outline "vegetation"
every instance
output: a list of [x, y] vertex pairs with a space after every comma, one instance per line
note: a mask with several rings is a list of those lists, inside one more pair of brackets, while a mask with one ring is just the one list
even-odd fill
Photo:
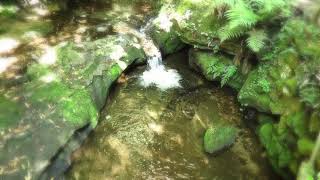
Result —
[[[136, 63], [143, 63], [146, 59], [141, 38], [149, 35], [145, 33], [139, 37], [126, 34], [126, 27], [119, 33], [112, 32], [114, 24], [125, 19], [128, 24], [132, 23], [138, 27], [147, 20], [144, 16], [153, 6], [158, 7], [162, 2], [166, 2], [155, 20], [150, 21], [150, 35], [159, 48], [166, 55], [177, 51], [185, 47], [189, 48], [189, 62], [191, 67], [200, 72], [209, 80], [220, 82], [220, 86], [229, 86], [237, 90], [239, 103], [243, 106], [256, 109], [256, 132], [275, 171], [288, 180], [293, 176], [303, 179], [316, 180], [316, 175], [320, 171], [319, 142], [318, 136], [320, 129], [320, 13], [319, 0], [307, 2], [296, 0], [167, 0], [159, 1], [152, 5], [152, 1], [143, 0], [134, 2], [144, 4], [133, 19], [131, 7], [122, 12], [121, 6], [134, 1], [123, 0], [119, 6], [111, 6], [107, 3], [107, 10], [91, 16], [97, 8], [85, 5], [95, 2], [98, 7], [106, 1], [39, 1], [35, 4], [30, 4], [28, 0], [18, 1], [5, 0], [0, 2], [0, 40], [1, 44], [0, 61], [1, 78], [0, 85], [4, 82], [5, 86], [0, 86], [0, 110], [10, 106], [10, 110], [0, 113], [0, 133], [4, 139], [19, 137], [28, 139], [22, 146], [48, 148], [43, 152], [53, 155], [44, 159], [35, 159], [29, 154], [26, 161], [21, 164], [25, 171], [33, 172], [35, 167], [30, 167], [39, 162], [48, 162], [56, 152], [45, 152], [52, 147], [41, 144], [43, 140], [37, 140], [37, 147], [28, 137], [36, 137], [34, 125], [44, 127], [42, 131], [64, 131], [63, 137], [53, 138], [54, 148], [59, 149], [77, 129], [89, 124], [93, 127], [97, 125], [99, 112], [105, 104], [110, 87], [129, 65]], [[235, 141], [238, 130], [233, 127], [218, 126], [208, 128], [204, 135], [204, 148], [206, 152], [213, 153], [231, 145]], [[6, 162], [15, 158], [13, 146], [7, 147], [8, 142], [0, 142], [0, 161]], [[16, 179], [27, 179], [28, 172], [23, 172], [25, 176], [16, 177]], [[26, 124], [32, 129], [25, 130], [19, 126]], [[45, 60], [50, 60], [47, 64], [41, 62], [43, 55]], [[3, 154], [9, 154], [7, 159], [2, 160]], [[73, 15], [69, 19], [65, 16], [67, 12]], [[8, 42], [14, 45], [6, 49]], [[92, 36], [90, 31], [100, 35]], [[57, 22], [55, 18], [66, 20]], [[0, 164], [1, 174], [4, 165]], [[70, 26], [64, 30], [65, 23]], [[24, 138], [24, 134], [33, 134]], [[47, 56], [53, 56], [53, 61]]]
[[225, 41], [231, 39], [242, 37], [246, 38], [247, 45], [251, 50], [255, 52], [259, 52], [264, 46], [268, 38], [268, 33], [264, 31], [268, 30], [266, 27], [271, 24], [278, 20], [287, 18], [291, 15], [290, 8], [290, 1], [286, 0], [216, 0], [213, 2], [215, 5], [215, 10], [220, 18], [225, 19], [226, 23], [225, 25], [221, 27], [218, 33], [221, 41]]

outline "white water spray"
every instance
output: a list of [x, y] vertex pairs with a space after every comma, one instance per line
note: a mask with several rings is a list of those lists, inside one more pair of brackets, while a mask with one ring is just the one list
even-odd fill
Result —
[[151, 86], [153, 85], [163, 90], [172, 88], [181, 87], [180, 83], [181, 77], [176, 70], [172, 69], [168, 69], [163, 65], [162, 60], [161, 52], [159, 50], [154, 44], [152, 39], [147, 36], [145, 31], [149, 28], [152, 22], [152, 20], [150, 20], [146, 25], [145, 27], [140, 30], [140, 37], [142, 40], [142, 46], [148, 57], [147, 64], [148, 62], [148, 70], [145, 71], [140, 78], [141, 80], [141, 84], [145, 87]]
[[155, 45], [152, 39], [148, 37], [146, 31], [152, 26], [153, 19], [151, 19], [145, 26], [138, 31], [132, 28], [124, 23], [119, 23], [113, 27], [119, 33], [132, 34], [138, 38], [141, 46], [148, 57], [147, 61], [148, 65], [148, 69], [142, 74], [140, 78], [142, 86], [146, 87], [151, 86], [155, 86], [163, 90], [174, 88], [181, 87], [180, 83], [181, 77], [176, 70], [172, 69], [168, 69], [163, 65], [162, 60], [161, 52], [159, 50]]

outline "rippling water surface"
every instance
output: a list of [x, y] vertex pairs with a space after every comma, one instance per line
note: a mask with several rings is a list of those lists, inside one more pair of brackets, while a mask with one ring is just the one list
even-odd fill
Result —
[[[156, 87], [142, 87], [139, 82], [139, 76], [144, 72], [145, 66], [128, 74], [129, 81], [115, 87], [101, 118], [101, 122], [86, 142], [83, 147], [73, 154], [73, 165], [66, 175], [66, 179], [217, 179], [221, 180], [248, 179], [275, 179], [271, 170], [253, 133], [245, 125], [234, 94], [228, 89], [209, 83], [187, 68], [186, 52], [168, 57], [166, 63], [169, 68], [176, 69], [182, 77], [181, 88], [176, 88], [163, 91]], [[232, 124], [240, 128], [241, 132], [235, 144], [229, 149], [215, 156], [205, 153], [203, 149], [203, 136], [206, 128], [210, 125], [214, 125], [219, 123]]]

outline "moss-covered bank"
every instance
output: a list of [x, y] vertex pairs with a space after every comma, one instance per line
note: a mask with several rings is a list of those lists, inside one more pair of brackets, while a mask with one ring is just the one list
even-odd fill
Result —
[[[51, 158], [55, 156], [68, 141], [76, 130], [88, 125], [94, 128], [97, 124], [100, 109], [103, 107], [111, 85], [129, 65], [137, 61], [141, 62], [145, 57], [143, 50], [139, 48], [137, 37], [126, 35], [120, 35], [118, 36], [110, 36], [94, 41], [77, 44], [71, 43], [65, 43], [54, 47], [55, 62], [50, 64], [41, 62], [36, 62], [29, 66], [27, 70], [28, 81], [22, 85], [22, 88], [5, 90], [3, 95], [0, 98], [0, 133], [2, 134], [0, 138], [0, 177], [6, 179], [22, 179], [26, 178], [37, 179], [50, 162]], [[11, 111], [5, 111], [9, 105]]]
[[[257, 133], [275, 170], [284, 177], [289, 178], [291, 174], [297, 175], [301, 162], [309, 159], [314, 146], [315, 140], [320, 129], [319, 102], [320, 81], [319, 77], [320, 57], [319, 45], [320, 40], [319, 27], [308, 21], [301, 15], [294, 15], [297, 10], [290, 1], [264, 1], [259, 5], [249, 4], [246, 0], [240, 1], [211, 1], [203, 0], [197, 1], [182, 0], [171, 2], [163, 7], [158, 17], [162, 23], [159, 27], [162, 28], [162, 32], [170, 33], [174, 40], [179, 39], [183, 42], [194, 47], [190, 50], [189, 57], [191, 67], [204, 74], [207, 79], [221, 82], [221, 85], [229, 85], [238, 91], [238, 100], [243, 106], [256, 108], [260, 113], [256, 118], [258, 124]], [[157, 41], [163, 49], [172, 49], [166, 41]], [[318, 157], [314, 166], [316, 170], [320, 171], [320, 158]], [[269, 117], [264, 114], [274, 115]]]

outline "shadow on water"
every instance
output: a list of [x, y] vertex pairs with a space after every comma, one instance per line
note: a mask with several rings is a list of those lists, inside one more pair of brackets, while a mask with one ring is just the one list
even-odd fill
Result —
[[[263, 151], [253, 133], [242, 121], [242, 114], [233, 91], [227, 88], [221, 88], [217, 85], [206, 81], [200, 76], [188, 69], [186, 51], [166, 58], [166, 65], [171, 68], [177, 69], [182, 77], [182, 88], [171, 89], [162, 91], [155, 87], [144, 88], [140, 86], [139, 77], [145, 68], [141, 67], [128, 75], [128, 81], [115, 87], [110, 99], [102, 114], [101, 122], [82, 147], [73, 154], [73, 165], [66, 175], [66, 179], [220, 179], [277, 179], [263, 156]], [[222, 123], [235, 125], [241, 130], [236, 142], [230, 149], [222, 152], [215, 156], [205, 153], [203, 149], [203, 136], [206, 128]]]

